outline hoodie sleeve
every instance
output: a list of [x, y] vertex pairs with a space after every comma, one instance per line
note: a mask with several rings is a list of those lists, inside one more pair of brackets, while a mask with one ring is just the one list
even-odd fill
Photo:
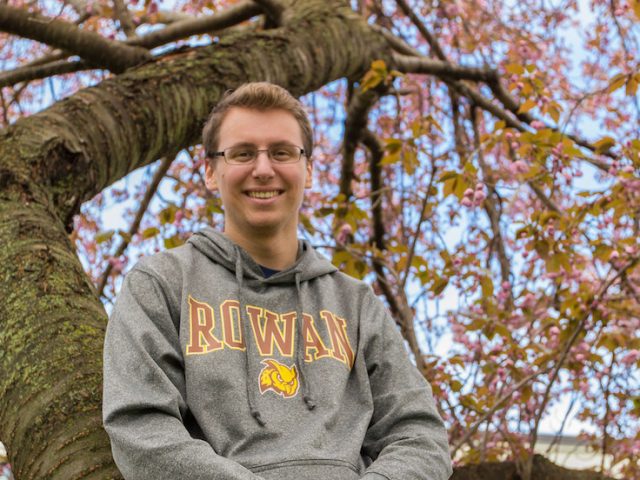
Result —
[[191, 480], [257, 480], [261, 478], [239, 464], [216, 454], [209, 444], [190, 435], [184, 423], [188, 410], [185, 400], [185, 384], [182, 355], [178, 336], [167, 297], [156, 279], [144, 271], [133, 270], [126, 278], [107, 328], [104, 353], [104, 377], [103, 422], [111, 441], [113, 457], [124, 478], [130, 480], [166, 479], [187, 478]]
[[366, 333], [364, 351], [374, 406], [373, 415], [364, 440], [363, 451], [375, 461], [368, 467], [363, 478], [369, 480], [447, 480], [452, 473], [447, 434], [442, 420], [437, 411], [430, 386], [409, 359], [401, 335], [383, 304], [371, 292], [363, 309], [362, 328]]

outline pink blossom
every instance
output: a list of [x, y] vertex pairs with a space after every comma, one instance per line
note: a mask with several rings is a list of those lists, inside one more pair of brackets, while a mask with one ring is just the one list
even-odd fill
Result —
[[640, 359], [640, 350], [634, 349], [628, 352], [621, 360], [622, 363], [628, 367], [629, 367]]
[[466, 197], [464, 197], [461, 201], [461, 205], [462, 205], [467, 208], [472, 206], [473, 204], [472, 200], [470, 198]]
[[340, 228], [336, 237], [337, 241], [342, 244], [346, 243], [349, 237], [353, 232], [353, 230], [350, 224], [346, 223], [344, 223]]
[[514, 162], [513, 162], [508, 168], [512, 175], [517, 175], [521, 173], [527, 173], [529, 170], [529, 165], [523, 160], [518, 160]]
[[485, 191], [478, 190], [474, 193], [473, 198], [473, 203], [477, 205], [481, 204], [484, 200], [486, 197]]
[[531, 127], [535, 129], [540, 129], [545, 128], [545, 124], [542, 121], [536, 120], [532, 122], [531, 123]]

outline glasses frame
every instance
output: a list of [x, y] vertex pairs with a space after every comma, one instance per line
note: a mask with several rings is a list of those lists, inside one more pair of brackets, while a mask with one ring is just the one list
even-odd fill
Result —
[[239, 147], [235, 146], [229, 147], [221, 151], [212, 152], [210, 156], [214, 158], [222, 156], [226, 164], [234, 166], [248, 165], [252, 165], [256, 162], [260, 152], [266, 152], [268, 157], [272, 164], [280, 165], [293, 164], [299, 162], [303, 156], [307, 157], [308, 156], [304, 148], [294, 145], [286, 144], [287, 147], [296, 147], [299, 151], [299, 155], [296, 160], [284, 162], [274, 160], [270, 152], [272, 148], [282, 147], [284, 145], [278, 145], [264, 149], [255, 149], [256, 156], [251, 161], [238, 163], [230, 162], [225, 153], [230, 150]]

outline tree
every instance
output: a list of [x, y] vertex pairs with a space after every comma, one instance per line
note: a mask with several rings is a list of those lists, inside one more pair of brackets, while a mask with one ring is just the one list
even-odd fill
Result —
[[[243, 0], [217, 10], [215, 3], [187, 3], [181, 13], [162, 11], [154, 0], [126, 7], [122, 0], [93, 4], [72, 0], [67, 3], [0, 3], [1, 49], [6, 70], [0, 76], [3, 123], [0, 142], [0, 438], [8, 445], [17, 478], [118, 478], [100, 418], [101, 348], [107, 318], [101, 301], [112, 298], [130, 255], [127, 245], [136, 243], [140, 252], [178, 245], [196, 224], [219, 222], [217, 200], [205, 192], [198, 172], [203, 160], [197, 145], [203, 120], [224, 91], [248, 80], [270, 80], [308, 98], [319, 130], [315, 177], [323, 187], [312, 194], [304, 213], [306, 233], [350, 273], [370, 280], [389, 305], [421, 371], [430, 379], [450, 430], [452, 449], [461, 463], [484, 462], [493, 474], [531, 479], [550, 466], [532, 455], [541, 423], [560, 394], [566, 396], [593, 430], [586, 438], [615, 461], [629, 478], [639, 475], [639, 312], [638, 227], [640, 144], [638, 137], [637, 2], [619, 6], [594, 0], [590, 6], [594, 15], [581, 47], [566, 45], [557, 33], [576, 22], [581, 5], [569, 0], [552, 7], [543, 2], [445, 2], [411, 7], [405, 0], [356, 2], [341, 0]], [[126, 175], [159, 159], [154, 175], [144, 177], [130, 229], [104, 231], [96, 212], [130, 191], [107, 188]], [[143, 216], [164, 178], [172, 181], [175, 197], [163, 202], [156, 215]], [[452, 333], [451, 351], [436, 356], [434, 339], [446, 324]], [[45, 96], [66, 97], [33, 114]], [[474, 478], [474, 466], [458, 469], [456, 478]], [[462, 229], [454, 245], [444, 238], [452, 227]], [[335, 149], [335, 123], [344, 124], [339, 147]], [[448, 312], [439, 312], [440, 302], [458, 298]], [[84, 270], [75, 249], [92, 262]], [[196, 34], [200, 47], [183, 41]], [[592, 180], [578, 183], [582, 171]], [[506, 457], [513, 463], [494, 463]]]

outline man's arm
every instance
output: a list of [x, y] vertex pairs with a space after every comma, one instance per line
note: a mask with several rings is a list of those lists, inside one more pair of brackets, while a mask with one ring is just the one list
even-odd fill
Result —
[[364, 306], [361, 326], [364, 330], [366, 343], [364, 352], [368, 370], [374, 405], [374, 412], [364, 441], [363, 450], [367, 455], [375, 460], [368, 468], [363, 478], [369, 480], [447, 480], [452, 472], [446, 429], [436, 409], [430, 386], [409, 360], [402, 338], [389, 314], [379, 300], [371, 294], [371, 300]]
[[184, 424], [188, 410], [185, 400], [185, 385], [182, 355], [176, 326], [173, 322], [165, 293], [154, 278], [145, 272], [134, 270], [126, 278], [107, 328], [104, 356], [104, 386], [103, 417], [105, 428], [111, 440], [113, 456], [120, 471], [127, 480], [169, 479], [210, 480], [257, 480], [261, 478], [235, 462], [217, 455], [207, 442], [191, 437]]

